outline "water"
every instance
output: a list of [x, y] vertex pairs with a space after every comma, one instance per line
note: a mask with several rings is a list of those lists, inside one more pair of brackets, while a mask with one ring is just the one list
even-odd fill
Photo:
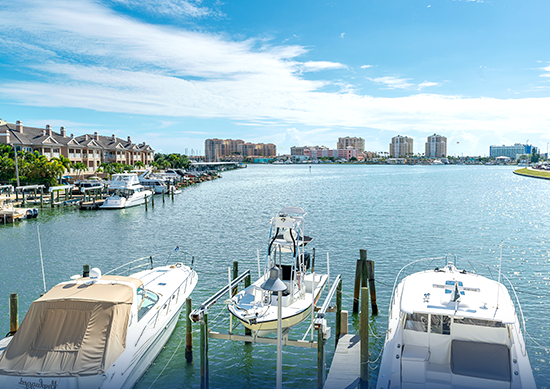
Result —
[[[326, 253], [329, 252], [331, 274], [342, 274], [344, 286], [344, 309], [351, 311], [354, 273], [360, 249], [368, 249], [368, 258], [375, 261], [380, 316], [372, 319], [371, 360], [376, 359], [382, 347], [392, 283], [399, 269], [413, 260], [453, 253], [462, 258], [497, 268], [501, 241], [503, 245], [502, 271], [513, 280], [525, 313], [529, 336], [524, 335], [538, 388], [550, 387], [548, 330], [550, 326], [549, 310], [550, 230], [550, 182], [514, 176], [510, 167], [313, 165], [310, 172], [309, 165], [269, 166], [262, 165], [225, 173], [221, 179], [185, 189], [173, 202], [157, 196], [155, 207], [146, 213], [143, 207], [114, 211], [79, 211], [75, 209], [45, 209], [37, 219], [10, 226], [0, 226], [0, 329], [9, 330], [8, 297], [11, 292], [19, 292], [21, 319], [31, 303], [43, 290], [37, 234], [39, 225], [48, 288], [81, 271], [84, 263], [107, 270], [139, 257], [172, 252], [176, 246], [195, 255], [200, 282], [192, 295], [194, 307], [227, 282], [227, 269], [237, 259], [241, 271], [251, 268], [254, 278], [257, 274], [256, 250], [266, 251], [269, 219], [285, 205], [301, 206], [307, 211], [306, 232], [314, 238], [318, 271], [326, 270]], [[249, 347], [237, 342], [210, 340], [210, 387], [215, 388], [247, 386], [275, 387], [276, 346], [258, 344]], [[198, 325], [194, 325], [194, 364], [186, 365], [184, 357], [184, 321], [180, 317], [180, 323], [166, 348], [140, 382], [137, 388], [195, 388], [200, 386]], [[286, 347], [283, 352], [283, 378], [285, 388], [316, 387], [316, 350]], [[227, 331], [228, 318], [218, 303], [208, 314], [214, 330]], [[334, 339], [327, 342], [327, 365], [332, 360]], [[291, 339], [301, 338], [307, 326], [291, 331]], [[350, 332], [358, 333], [357, 319], [350, 314]], [[374, 363], [370, 384], [376, 381], [377, 367]], [[329, 325], [334, 328], [334, 314], [328, 314]]]

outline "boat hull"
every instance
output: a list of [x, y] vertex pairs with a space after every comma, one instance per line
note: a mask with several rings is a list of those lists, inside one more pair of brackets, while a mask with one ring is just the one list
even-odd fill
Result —
[[123, 197], [119, 196], [112, 196], [107, 198], [104, 203], [99, 207], [102, 209], [118, 209], [127, 208], [144, 204], [148, 201], [152, 195], [152, 191], [144, 191], [139, 193], [139, 195], [136, 194], [128, 198]]

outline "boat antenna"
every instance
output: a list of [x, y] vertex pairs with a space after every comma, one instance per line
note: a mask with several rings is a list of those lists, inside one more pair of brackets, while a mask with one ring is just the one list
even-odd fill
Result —
[[47, 292], [46, 285], [44, 267], [43, 258], [41, 244], [39, 228], [39, 226], [37, 223], [37, 231], [39, 248], [41, 264], [43, 280], [44, 292], [45, 293]]

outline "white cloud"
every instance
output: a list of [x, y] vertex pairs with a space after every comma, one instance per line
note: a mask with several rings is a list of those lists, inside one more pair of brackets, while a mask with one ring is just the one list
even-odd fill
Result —
[[345, 33], [341, 33], [340, 35], [340, 39], [341, 37], [343, 39], [345, 35]]
[[181, 0], [110, 0], [114, 3], [133, 9], [139, 9], [148, 13], [173, 16], [176, 15], [183, 15], [195, 18], [200, 18], [212, 15], [214, 12], [206, 7], [199, 7], [200, 1], [196, 2]]
[[346, 68], [346, 66], [342, 64], [333, 62], [323, 61], [309, 61], [301, 64], [301, 65], [304, 70], [305, 71], [309, 71], [313, 72], [317, 71], [335, 69], [339, 69]]
[[362, 69], [371, 68], [374, 66], [372, 65], [362, 65], [361, 67]]
[[439, 86], [440, 84], [441, 83], [431, 82], [426, 81], [421, 83], [418, 86], [418, 90], [422, 90], [423, 88], [435, 86]]
[[414, 84], [407, 82], [411, 79], [405, 78], [400, 78], [389, 76], [384, 77], [372, 78], [366, 78], [375, 83], [379, 84], [383, 84], [388, 89], [408, 89], [414, 86], [412, 85]]

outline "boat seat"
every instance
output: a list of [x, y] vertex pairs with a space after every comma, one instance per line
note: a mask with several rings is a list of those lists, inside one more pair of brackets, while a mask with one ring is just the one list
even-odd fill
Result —
[[426, 379], [426, 370], [430, 353], [428, 347], [407, 344], [403, 346], [403, 351], [401, 356], [402, 378], [403, 384], [408, 383], [425, 383]]

